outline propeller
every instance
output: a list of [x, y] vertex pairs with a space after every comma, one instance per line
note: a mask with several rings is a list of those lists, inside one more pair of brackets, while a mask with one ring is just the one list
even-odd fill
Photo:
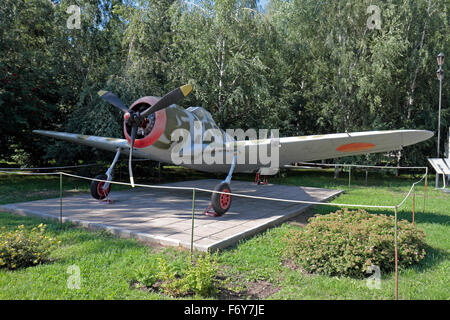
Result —
[[141, 113], [126, 107], [124, 103], [115, 95], [111, 92], [102, 90], [97, 93], [101, 98], [130, 115], [126, 121], [129, 126], [131, 126], [131, 144], [129, 156], [129, 168], [130, 182], [133, 188], [135, 186], [132, 168], [132, 159], [135, 139], [138, 129], [149, 115], [165, 108], [175, 103], [189, 94], [192, 90], [192, 85], [187, 84], [173, 90], [165, 95], [154, 104]]

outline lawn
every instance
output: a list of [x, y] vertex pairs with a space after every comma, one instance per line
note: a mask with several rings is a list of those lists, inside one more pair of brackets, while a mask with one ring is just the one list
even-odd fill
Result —
[[[21, 224], [32, 227], [44, 221], [48, 226], [48, 233], [60, 239], [61, 245], [52, 255], [52, 262], [14, 271], [0, 269], [0, 299], [166, 299], [171, 298], [149, 290], [137, 289], [132, 284], [137, 270], [151, 264], [159, 257], [164, 258], [179, 269], [186, 265], [190, 255], [188, 251], [171, 248], [149, 247], [134, 240], [120, 239], [100, 231], [92, 232], [66, 224], [61, 231], [57, 222], [0, 212], [0, 226], [10, 230]], [[381, 289], [369, 289], [364, 279], [341, 278], [306, 274], [285, 256], [284, 236], [291, 230], [302, 227], [298, 222], [287, 222], [220, 252], [218, 258], [220, 267], [221, 291], [209, 298], [306, 299], [394, 299], [394, 273], [382, 274]], [[450, 299], [450, 261], [449, 257], [450, 241], [450, 208], [449, 203], [450, 195], [429, 186], [425, 212], [422, 213], [424, 188], [421, 182], [416, 191], [416, 226], [425, 232], [428, 248], [426, 257], [421, 263], [399, 272], [399, 299]], [[334, 199], [335, 203], [357, 203], [385, 205], [397, 204], [402, 200], [412, 183], [420, 178], [420, 174], [396, 177], [389, 173], [370, 173], [368, 186], [365, 186], [364, 172], [353, 172], [351, 188], [348, 187], [348, 177], [345, 173], [335, 180], [331, 171], [311, 170], [294, 170], [269, 180], [274, 183], [341, 189], [345, 190], [344, 194]], [[59, 176], [12, 176], [0, 175], [0, 204], [59, 196]], [[88, 182], [64, 177], [64, 193], [87, 192], [89, 188]], [[79, 266], [81, 281], [80, 289], [68, 289], [67, 282], [71, 275], [67, 269], [73, 265]], [[412, 220], [412, 201], [409, 199], [399, 211], [399, 219]], [[313, 213], [325, 214], [338, 209], [334, 207], [322, 206], [311, 209]], [[190, 177], [190, 171], [170, 167], [168, 175], [179, 174], [183, 177]], [[371, 210], [371, 213], [393, 214], [392, 210]], [[236, 175], [237, 179], [251, 180], [254, 176]], [[429, 178], [430, 185], [435, 179]]]

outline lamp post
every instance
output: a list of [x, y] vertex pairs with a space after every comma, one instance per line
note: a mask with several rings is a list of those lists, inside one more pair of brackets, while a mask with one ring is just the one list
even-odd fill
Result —
[[[437, 154], [437, 158], [440, 158], [440, 125], [441, 105], [442, 86], [442, 82], [444, 75], [443, 68], [442, 68], [444, 61], [444, 55], [443, 53], [439, 53], [437, 57], [437, 61], [439, 68], [436, 73], [439, 81], [440, 81], [439, 97], [439, 101], [438, 122], [438, 129]], [[436, 173], [436, 180], [435, 187], [438, 188], [439, 184], [439, 175], [440, 174]]]

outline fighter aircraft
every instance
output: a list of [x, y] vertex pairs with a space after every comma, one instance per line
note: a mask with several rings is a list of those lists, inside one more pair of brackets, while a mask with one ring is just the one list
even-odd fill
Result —
[[[182, 108], [174, 103], [191, 93], [192, 87], [188, 83], [172, 91], [160, 98], [152, 96], [141, 97], [128, 107], [113, 93], [106, 91], [99, 91], [100, 97], [124, 112], [123, 131], [125, 139], [84, 135], [71, 133], [39, 130], [34, 130], [35, 133], [116, 153], [111, 165], [105, 174], [96, 175], [96, 179], [105, 181], [91, 181], [91, 193], [94, 198], [101, 200], [106, 198], [110, 192], [114, 167], [121, 153], [128, 155], [130, 183], [134, 187], [132, 164], [132, 158], [149, 159], [170, 164], [175, 163], [173, 155], [186, 153], [192, 157], [208, 150], [208, 144], [201, 140], [197, 142], [195, 131], [213, 132], [212, 137], [209, 141], [221, 141], [224, 147], [216, 147], [212, 154], [222, 152], [222, 156], [232, 161], [209, 163], [202, 161], [188, 161], [180, 165], [202, 171], [228, 173], [226, 179], [217, 185], [214, 190], [221, 193], [212, 193], [209, 215], [220, 216], [229, 210], [231, 203], [231, 177], [234, 172], [253, 172], [264, 175], [273, 175], [281, 168], [292, 163], [328, 159], [362, 154], [392, 151], [426, 140], [433, 136], [433, 132], [422, 130], [405, 130], [375, 131], [275, 138], [247, 139], [237, 140], [218, 127], [209, 112], [201, 107]], [[250, 153], [254, 147], [272, 146], [270, 156], [277, 155], [277, 167], [270, 166], [259, 158], [250, 161]], [[173, 137], [177, 129], [183, 129], [192, 135], [181, 150], [179, 141]], [[236, 160], [243, 154], [240, 162]]]

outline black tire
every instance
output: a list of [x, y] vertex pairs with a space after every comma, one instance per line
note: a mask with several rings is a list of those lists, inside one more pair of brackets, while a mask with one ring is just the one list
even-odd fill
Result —
[[[105, 182], [93, 181], [92, 180], [90, 190], [93, 197], [98, 200], [102, 200], [106, 198], [110, 192], [111, 188], [111, 183], [106, 190], [102, 191], [102, 189], [101, 189]], [[106, 174], [96, 175], [95, 179], [104, 180], [108, 179], [107, 178]]]
[[[229, 209], [231, 205], [231, 195], [221, 194], [217, 193], [213, 193], [211, 197], [211, 203], [212, 207], [218, 216], [221, 216], [226, 213]], [[214, 191], [226, 192], [231, 193], [231, 189], [228, 183], [223, 182], [218, 185], [214, 188]]]

